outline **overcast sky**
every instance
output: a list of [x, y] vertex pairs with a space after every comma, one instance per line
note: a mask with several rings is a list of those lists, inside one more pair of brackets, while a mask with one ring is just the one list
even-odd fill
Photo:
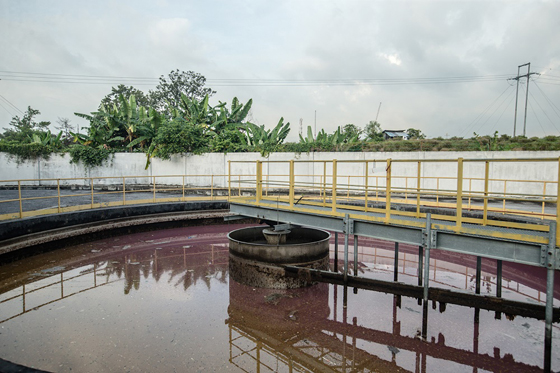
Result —
[[[291, 140], [296, 140], [302, 118], [304, 131], [310, 125], [317, 128], [332, 132], [337, 126], [349, 123], [362, 127], [377, 117], [383, 129], [418, 128], [430, 137], [501, 133], [513, 134], [516, 82], [508, 79], [517, 76], [518, 66], [530, 62], [532, 75], [529, 85], [527, 136], [560, 135], [560, 1], [329, 1], [325, 0], [269, 1], [260, 0], [154, 1], [97, 1], [0, 0], [0, 126], [6, 127], [12, 117], [30, 106], [41, 111], [40, 119], [55, 123], [59, 117], [69, 118], [74, 125], [86, 125], [74, 112], [88, 113], [96, 110], [101, 99], [120, 82], [147, 91], [156, 87], [156, 78], [175, 69], [199, 72], [207, 78], [207, 86], [218, 92], [211, 99], [211, 105], [237, 97], [243, 102], [253, 98], [252, 122], [272, 128], [282, 116], [292, 124]], [[517, 135], [522, 133], [526, 83], [520, 85]], [[527, 74], [527, 67], [522, 67], [520, 75]]]

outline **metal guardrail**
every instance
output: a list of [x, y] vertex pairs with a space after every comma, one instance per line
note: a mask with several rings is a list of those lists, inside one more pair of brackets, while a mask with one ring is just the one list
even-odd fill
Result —
[[[333, 216], [339, 216], [338, 209], [378, 214], [370, 219], [399, 224], [405, 223], [403, 217], [425, 218], [427, 208], [438, 208], [446, 213], [432, 213], [432, 219], [454, 224], [445, 228], [460, 233], [469, 233], [469, 227], [475, 225], [514, 228], [529, 231], [548, 232], [548, 221], [555, 220], [560, 223], [557, 199], [559, 188], [560, 160], [555, 158], [493, 159], [459, 159], [417, 160], [301, 161], [228, 161], [228, 175], [170, 175], [8, 180], [0, 180], [0, 185], [17, 190], [17, 194], [0, 200], [0, 221], [4, 220], [106, 207], [140, 204], [205, 200], [228, 200], [236, 202], [247, 202], [251, 200], [253, 204], [270, 207], [283, 202], [293, 209], [320, 207], [328, 209]], [[499, 166], [507, 163], [527, 164], [538, 169], [544, 165], [556, 168], [556, 174], [545, 180], [504, 178], [492, 175]], [[51, 195], [28, 196], [27, 188], [49, 188]], [[452, 165], [457, 175], [438, 174], [437, 169], [444, 165]], [[508, 215], [529, 218], [527, 222], [504, 221], [501, 215]], [[541, 235], [534, 238], [543, 244], [547, 241]], [[560, 230], [556, 234], [558, 246], [560, 242]], [[265, 164], [269, 172], [262, 172]]]
[[[0, 221], [5, 220], [99, 208], [151, 203], [180, 202], [202, 200], [226, 200], [228, 196], [226, 187], [221, 186], [219, 180], [235, 179], [235, 175], [164, 175], [160, 176], [135, 176], [41, 179], [7, 180], [0, 180], [0, 184], [5, 191], [17, 191], [17, 195], [0, 198], [0, 211], [6, 211], [0, 214]], [[199, 186], [188, 184], [194, 177], [205, 182], [205, 186]], [[40, 188], [42, 195], [29, 196], [29, 190], [36, 190]]]
[[[332, 216], [344, 216], [340, 209], [364, 213], [374, 213], [367, 219], [394, 224], [416, 225], [410, 218], [425, 218], [428, 210], [432, 209], [432, 219], [445, 222], [445, 229], [457, 233], [478, 234], [470, 229], [474, 226], [489, 226], [539, 232], [549, 232], [549, 221], [560, 221], [558, 198], [559, 192], [560, 158], [492, 159], [467, 159], [459, 158], [454, 160], [445, 159], [423, 160], [387, 160], [325, 161], [254, 161], [254, 174], [229, 180], [230, 201], [264, 207], [281, 208], [280, 202], [289, 210], [296, 211], [313, 212], [315, 208], [320, 207]], [[555, 171], [548, 180], [506, 178], [493, 176], [504, 172], [502, 166], [514, 163], [529, 170], [546, 166]], [[520, 239], [513, 231], [499, 233], [500, 238]], [[229, 172], [232, 176], [238, 163], [245, 165], [249, 162], [229, 161]], [[455, 175], [438, 174], [438, 170], [445, 166], [454, 170]], [[546, 244], [548, 239], [541, 234], [533, 237], [534, 242]], [[246, 196], [231, 194], [237, 185], [238, 190], [246, 190]], [[560, 245], [560, 231], [556, 231], [557, 245]], [[518, 218], [514, 220], [504, 220], [505, 215]], [[434, 223], [434, 229], [443, 228]], [[311, 168], [314, 174], [308, 174]], [[435, 213], [432, 208], [439, 208]]]

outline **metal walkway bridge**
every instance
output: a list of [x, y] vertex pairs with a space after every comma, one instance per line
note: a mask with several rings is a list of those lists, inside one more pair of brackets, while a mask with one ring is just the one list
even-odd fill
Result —
[[[286, 161], [254, 162], [253, 171], [243, 176], [231, 177], [239, 166], [234, 162], [230, 163], [229, 193], [230, 211], [240, 217], [260, 218], [271, 224], [289, 224], [310, 226], [330, 230], [344, 235], [344, 280], [346, 284], [349, 274], [349, 236], [354, 234], [354, 246], [361, 235], [395, 242], [395, 261], [398, 261], [398, 243], [419, 245], [419, 255], [427, 265], [430, 259], [430, 250], [437, 249], [469, 254], [477, 257], [477, 286], [480, 281], [480, 268], [481, 258], [497, 259], [498, 281], [497, 296], [501, 298], [501, 272], [502, 260], [547, 268], [546, 328], [545, 337], [545, 370], [550, 370], [553, 307], [554, 273], [560, 266], [558, 251], [559, 239], [559, 188], [560, 162], [559, 158], [545, 159], [459, 159], [453, 160], [428, 160], [302, 161], [292, 160]], [[419, 285], [423, 286], [423, 298], [426, 308], [429, 294], [429, 265], [419, 270]], [[354, 250], [356, 266], [358, 250]], [[541, 172], [541, 178], [534, 177]]]

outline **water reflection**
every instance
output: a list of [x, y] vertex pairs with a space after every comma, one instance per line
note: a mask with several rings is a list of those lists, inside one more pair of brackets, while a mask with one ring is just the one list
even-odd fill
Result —
[[[0, 267], [0, 327], [0, 357], [19, 363], [53, 371], [112, 371], [133, 367], [138, 371], [192, 371], [201, 370], [228, 371], [394, 371], [542, 371], [543, 323], [535, 319], [521, 318], [496, 320], [491, 312], [435, 302], [418, 305], [416, 299], [361, 290], [356, 294], [351, 289], [324, 283], [308, 288], [283, 291], [254, 288], [240, 285], [228, 278], [228, 254], [225, 233], [232, 228], [193, 228], [132, 236], [81, 245], [65, 252], [49, 253], [24, 263]], [[446, 261], [436, 256], [430, 273], [435, 283], [455, 288], [470, 289], [472, 270], [458, 264], [463, 258]], [[360, 248], [360, 275], [375, 278], [393, 278], [391, 252], [371, 248], [365, 239]], [[513, 297], [538, 299], [538, 291], [527, 288], [520, 280], [530, 284], [540, 281], [530, 276], [531, 270], [525, 270], [516, 275], [519, 280], [506, 282]], [[399, 272], [401, 281], [415, 283], [417, 258], [402, 245]], [[486, 292], [493, 293], [495, 284], [491, 268], [485, 268]], [[99, 357], [92, 363], [84, 357], [86, 350]], [[560, 368], [558, 356], [553, 356], [553, 368]], [[559, 348], [555, 324], [554, 351]], [[504, 278], [510, 276], [504, 267]]]
[[[383, 329], [369, 324], [369, 316], [356, 315], [352, 307], [341, 308], [343, 293], [349, 291], [343, 287], [321, 284], [311, 289], [295, 290], [277, 293], [275, 304], [270, 304], [270, 291], [259, 289], [248, 291], [247, 287], [231, 281], [229, 286], [230, 298], [227, 323], [229, 327], [230, 347], [230, 362], [247, 372], [261, 371], [274, 367], [274, 371], [307, 371], [338, 372], [347, 370], [365, 372], [413, 371], [418, 372], [454, 370], [516, 371], [539, 372], [542, 368], [517, 360], [510, 352], [502, 353], [500, 346], [494, 346], [490, 354], [479, 347], [480, 335], [480, 311], [462, 308], [461, 313], [464, 318], [471, 314], [471, 332], [464, 330], [460, 332], [472, 334], [470, 349], [456, 347], [446, 342], [445, 332], [439, 330], [438, 325], [433, 326], [436, 332], [423, 338], [424, 330], [411, 333], [409, 327], [403, 327], [402, 322], [409, 324], [411, 314], [422, 314], [423, 327], [427, 327], [429, 308], [427, 304], [414, 309], [415, 301], [398, 296], [391, 296], [391, 319]], [[385, 312], [374, 307], [381, 315]]]

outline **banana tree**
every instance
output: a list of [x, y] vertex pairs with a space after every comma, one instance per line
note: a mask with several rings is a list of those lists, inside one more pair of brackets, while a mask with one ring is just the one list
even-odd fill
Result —
[[58, 148], [62, 147], [62, 143], [61, 139], [62, 135], [62, 130], [56, 135], [52, 134], [50, 130], [47, 130], [47, 132], [41, 133], [34, 133], [29, 136], [30, 143], [36, 144], [40, 144], [45, 146], [49, 146], [53, 147]]
[[281, 118], [273, 130], [266, 130], [264, 125], [258, 126], [252, 123], [246, 123], [246, 140], [248, 145], [253, 146], [260, 152], [263, 157], [277, 150], [278, 146], [282, 144], [290, 131], [290, 122], [284, 123], [284, 118]]
[[75, 142], [85, 146], [89, 146], [100, 149], [116, 147], [121, 144], [126, 139], [119, 134], [119, 127], [114, 121], [106, 120], [106, 112], [102, 110], [100, 111], [91, 113], [92, 115], [77, 113], [73, 113], [79, 117], [88, 120], [90, 125], [86, 134], [70, 132], [73, 137]]

